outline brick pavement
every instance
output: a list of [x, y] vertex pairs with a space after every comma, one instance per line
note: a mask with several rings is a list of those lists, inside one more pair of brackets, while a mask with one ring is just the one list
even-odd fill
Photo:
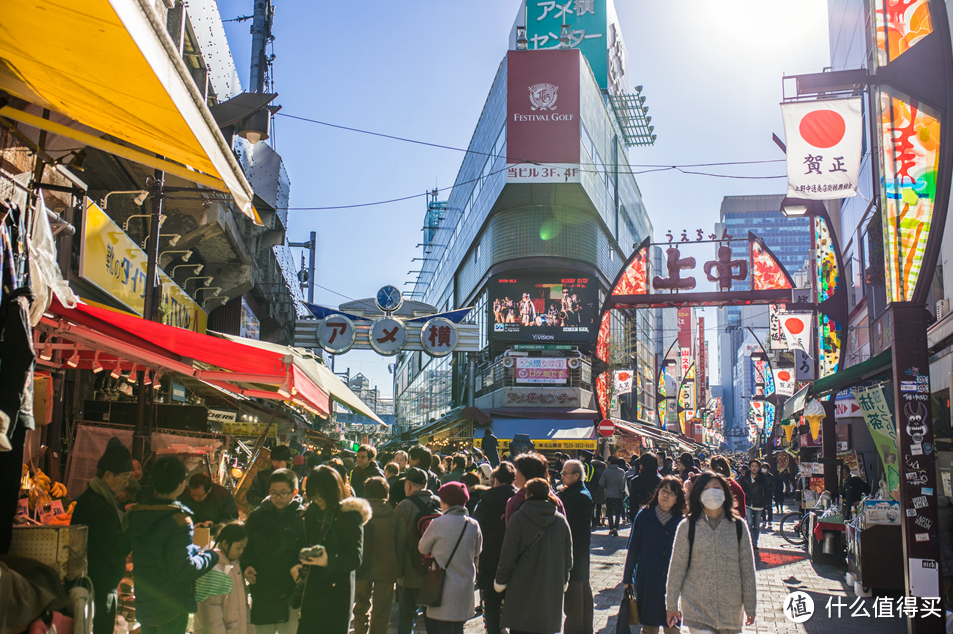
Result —
[[[789, 545], [777, 532], [778, 524], [776, 520], [771, 529], [760, 535], [757, 571], [758, 595], [758, 610], [754, 625], [744, 627], [745, 634], [901, 634], [906, 632], [906, 620], [899, 618], [850, 617], [852, 612], [861, 610], [859, 604], [851, 609], [856, 597], [844, 581], [844, 571], [834, 567], [811, 564], [804, 547]], [[623, 596], [622, 575], [629, 531], [628, 526], [620, 531], [620, 537], [609, 537], [605, 529], [593, 532], [590, 575], [595, 604], [595, 632], [599, 634], [616, 634], [616, 613]], [[802, 590], [811, 596], [815, 604], [814, 617], [802, 624], [791, 623], [784, 617], [781, 607], [784, 598], [793, 590]], [[828, 616], [826, 607], [829, 599], [845, 601], [841, 618]], [[467, 621], [465, 634], [479, 634], [485, 631], [480, 617]], [[860, 600], [867, 612], [874, 615], [871, 598]], [[640, 629], [633, 627], [632, 632], [636, 634]], [[396, 611], [392, 623], [396, 623]], [[397, 631], [392, 624], [391, 632]]]

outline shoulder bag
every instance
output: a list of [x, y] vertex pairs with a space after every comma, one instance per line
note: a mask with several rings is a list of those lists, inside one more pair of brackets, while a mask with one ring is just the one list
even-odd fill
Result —
[[430, 570], [428, 570], [417, 596], [417, 604], [430, 607], [440, 607], [442, 602], [442, 595], [444, 587], [446, 573], [446, 569], [450, 564], [469, 525], [465, 516], [463, 528], [450, 556], [445, 566], [441, 567], [434, 556]]

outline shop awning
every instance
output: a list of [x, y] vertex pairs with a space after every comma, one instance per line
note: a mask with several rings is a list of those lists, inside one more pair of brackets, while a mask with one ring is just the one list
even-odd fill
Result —
[[[77, 351], [78, 367], [89, 370], [97, 362], [111, 369], [123, 361], [122, 370], [130, 369], [130, 365], [162, 371], [172, 371], [201, 381], [241, 396], [284, 401], [296, 404], [325, 419], [330, 413], [330, 395], [316, 383], [303, 368], [294, 363], [294, 355], [268, 350], [146, 320], [128, 314], [80, 304], [74, 309], [66, 309], [55, 299], [49, 311], [43, 318], [37, 330], [84, 348]], [[56, 344], [63, 349], [73, 344]]]
[[0, 109], [1, 116], [52, 132], [217, 190], [230, 192], [242, 213], [260, 223], [252, 204], [253, 192], [169, 34], [149, 0], [85, 0], [76, 3], [59, 0], [1, 0], [0, 11], [3, 16], [0, 43], [0, 90], [62, 115], [92, 129], [135, 146], [122, 145], [8, 106]]
[[[528, 434], [538, 450], [575, 449], [596, 449], [596, 429], [591, 422], [561, 419], [524, 419], [493, 416], [493, 423], [489, 427], [500, 442], [502, 451], [515, 434]], [[480, 445], [486, 427], [474, 428], [474, 443]]]
[[292, 355], [294, 364], [299, 367], [315, 384], [325, 391], [336, 401], [351, 411], [369, 418], [382, 425], [387, 424], [367, 405], [335, 374], [328, 368], [304, 353], [301, 349], [224, 334], [218, 333], [219, 337], [251, 347], [269, 351], [276, 354]]
[[839, 371], [834, 374], [814, 382], [810, 392], [814, 395], [821, 395], [831, 392], [838, 392], [870, 379], [892, 368], [892, 350], [888, 348], [875, 356], [860, 363]]

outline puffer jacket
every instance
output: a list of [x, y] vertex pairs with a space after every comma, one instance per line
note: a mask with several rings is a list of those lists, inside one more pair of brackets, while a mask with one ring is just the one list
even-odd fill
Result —
[[254, 602], [250, 618], [254, 624], [288, 623], [289, 619], [289, 609], [287, 601], [295, 589], [295, 582], [289, 570], [299, 563], [298, 553], [305, 544], [303, 516], [304, 510], [299, 499], [295, 498], [282, 510], [277, 510], [268, 497], [250, 514], [245, 525], [250, 539], [241, 559], [242, 570], [252, 567], [256, 572], [256, 582], [249, 587]]
[[230, 594], [212, 596], [199, 604], [194, 619], [193, 634], [248, 634], [252, 631], [250, 625], [250, 612], [242, 570], [239, 562], [228, 560], [220, 550], [219, 561], [214, 570], [228, 574], [234, 587]]
[[478, 568], [477, 585], [482, 590], [488, 590], [493, 588], [493, 582], [501, 551], [506, 528], [504, 517], [508, 500], [518, 491], [512, 484], [494, 487], [484, 492], [474, 512], [473, 517], [479, 524], [483, 538], [483, 545]]
[[135, 578], [136, 621], [148, 626], [157, 626], [170, 621], [183, 613], [194, 613], [197, 607], [193, 596], [192, 583], [212, 568], [220, 558], [214, 551], [202, 551], [193, 544], [193, 526], [190, 511], [178, 502], [155, 496], [131, 507], [124, 520], [131, 541]]
[[350, 484], [356, 497], [364, 497], [364, 484], [367, 479], [373, 477], [384, 477], [385, 475], [379, 464], [375, 461], [371, 461], [364, 468], [356, 467], [352, 470], [350, 477]]

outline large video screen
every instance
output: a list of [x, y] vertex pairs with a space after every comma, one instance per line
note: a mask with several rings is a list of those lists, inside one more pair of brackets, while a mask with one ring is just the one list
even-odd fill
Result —
[[598, 282], [593, 277], [496, 275], [491, 281], [489, 288], [491, 339], [502, 341], [522, 341], [538, 343], [588, 341], [595, 332], [596, 309]]

